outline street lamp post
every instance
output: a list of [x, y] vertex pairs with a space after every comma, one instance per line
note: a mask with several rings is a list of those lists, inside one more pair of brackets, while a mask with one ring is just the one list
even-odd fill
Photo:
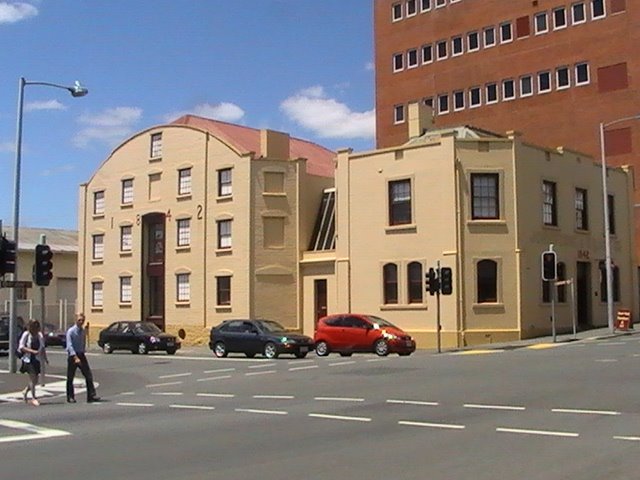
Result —
[[[74, 97], [80, 97], [84, 96], [89, 92], [77, 80], [72, 87], [46, 82], [41, 82], [27, 81], [23, 76], [19, 80], [19, 88], [17, 118], [16, 137], [16, 148], [14, 190], [13, 227], [13, 240], [16, 246], [16, 251], [15, 270], [12, 276], [14, 280], [18, 280], [18, 262], [19, 218], [20, 196], [21, 160], [24, 88], [28, 85], [36, 85], [47, 86], [67, 90]], [[16, 287], [10, 288], [10, 305], [9, 312], [10, 316], [9, 333], [9, 369], [11, 373], [16, 373], [16, 357], [15, 353], [17, 342], [17, 318], [16, 314], [17, 300], [17, 296]]]
[[601, 165], [603, 196], [604, 225], [605, 247], [605, 265], [607, 300], [607, 314], [608, 328], [611, 333], [614, 332], [613, 309], [613, 281], [611, 252], [610, 227], [608, 195], [605, 144], [605, 129], [610, 126], [627, 121], [640, 119], [640, 114], [631, 117], [627, 117], [611, 121], [606, 123], [602, 122], [599, 124], [601, 156]]

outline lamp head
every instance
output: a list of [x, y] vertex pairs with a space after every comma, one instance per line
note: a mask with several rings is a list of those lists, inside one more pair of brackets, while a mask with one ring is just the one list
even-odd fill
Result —
[[79, 81], [75, 81], [74, 86], [69, 88], [70, 94], [74, 97], [80, 97], [84, 96], [88, 94], [88, 89], [82, 86]]

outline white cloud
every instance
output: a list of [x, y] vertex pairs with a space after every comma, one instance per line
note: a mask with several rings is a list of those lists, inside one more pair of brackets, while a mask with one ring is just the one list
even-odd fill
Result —
[[372, 139], [375, 135], [375, 109], [363, 112], [354, 112], [346, 105], [332, 98], [328, 98], [322, 86], [314, 86], [298, 92], [281, 102], [280, 108], [288, 118], [322, 138], [355, 139], [353, 138]]
[[365, 65], [365, 70], [368, 71], [373, 71], [375, 70], [375, 66], [374, 62], [367, 62]]
[[5, 142], [0, 142], [0, 153], [2, 152], [11, 153], [15, 153], [15, 143], [10, 141], [3, 141]]
[[66, 106], [57, 100], [50, 100], [46, 101], [40, 101], [30, 102], [25, 105], [24, 110], [28, 112], [29, 111], [46, 110], [66, 110], [67, 108]]
[[34, 6], [28, 3], [20, 2], [14, 2], [2, 1], [0, 4], [0, 24], [9, 23], [15, 23], [37, 15], [39, 10]]
[[237, 122], [243, 118], [245, 114], [244, 110], [235, 104], [227, 102], [222, 102], [214, 106], [208, 103], [206, 103], [197, 105], [189, 110], [173, 112], [164, 116], [165, 121], [168, 123], [184, 115], [191, 114], [203, 117], [222, 121], [233, 122]]
[[115, 107], [117, 108], [106, 109], [101, 113], [92, 115], [88, 114], [83, 115], [79, 118], [79, 122], [85, 126], [76, 135], [73, 140], [74, 144], [79, 147], [86, 147], [91, 141], [96, 141], [110, 145], [114, 145], [122, 141], [134, 131], [134, 125], [142, 118], [142, 109], [135, 107]]

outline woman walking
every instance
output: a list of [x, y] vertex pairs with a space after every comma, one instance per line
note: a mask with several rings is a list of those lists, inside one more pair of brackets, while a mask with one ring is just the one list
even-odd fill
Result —
[[23, 396], [25, 403], [28, 403], [28, 394], [30, 389], [32, 396], [31, 404], [35, 406], [39, 405], [36, 395], [36, 386], [41, 369], [41, 360], [48, 362], [46, 355], [45, 344], [44, 338], [40, 330], [40, 323], [36, 320], [32, 320], [28, 322], [27, 328], [23, 333], [19, 342], [19, 350], [22, 354], [22, 364], [20, 370], [23, 373], [27, 373], [29, 377], [29, 382], [27, 386], [23, 391]]

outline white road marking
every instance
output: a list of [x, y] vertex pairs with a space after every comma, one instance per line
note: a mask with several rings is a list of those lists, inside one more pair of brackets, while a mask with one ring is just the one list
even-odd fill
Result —
[[227, 394], [207, 393], [197, 393], [196, 396], [203, 397], [223, 398], [234, 398], [236, 394]]
[[197, 382], [210, 381], [225, 379], [231, 378], [231, 375], [222, 375], [224, 376], [209, 377], [205, 378], [197, 379]]
[[364, 398], [360, 398], [340, 397], [314, 397], [314, 400], [321, 401], [334, 401], [353, 402], [364, 402]]
[[473, 404], [464, 404], [463, 406], [466, 408], [484, 409], [497, 410], [506, 410], [521, 411], [525, 410], [525, 407], [519, 406], [497, 405]]
[[596, 345], [605, 346], [616, 346], [625, 345], [625, 342], [600, 342]]
[[151, 395], [162, 396], [182, 396], [183, 394], [183, 392], [152, 392]]
[[579, 437], [579, 433], [567, 432], [552, 431], [540, 430], [532, 430], [524, 429], [508, 428], [500, 427], [495, 429], [497, 432], [510, 433], [526, 434], [535, 435], [550, 436], [565, 437]]
[[304, 359], [300, 359], [298, 360], [293, 360], [286, 362], [289, 364], [296, 364], [309, 363], [313, 363], [316, 361], [312, 359], [302, 360]]
[[399, 421], [398, 423], [401, 425], [414, 426], [425, 427], [445, 429], [464, 429], [467, 427], [464, 425], [449, 424], [429, 423], [425, 422], [407, 421]]
[[271, 370], [267, 371], [253, 372], [245, 373], [245, 376], [250, 376], [267, 374], [278, 373], [274, 370]]
[[345, 365], [354, 364], [357, 362], [353, 361], [344, 361], [340, 362], [330, 363], [329, 366], [336, 366]]
[[633, 441], [637, 441], [640, 442], [640, 437], [621, 436], [615, 436], [612, 438], [619, 440]]
[[396, 404], [416, 405], [425, 406], [437, 406], [440, 404], [437, 402], [422, 401], [406, 400], [402, 400], [388, 399], [385, 403]]
[[119, 406], [132, 407], [152, 407], [155, 405], [152, 403], [144, 403], [124, 402], [118, 402], [115, 404]]
[[276, 363], [263, 363], [265, 364], [256, 365], [252, 365], [247, 368], [251, 369], [255, 369], [271, 367], [276, 365]]
[[287, 369], [290, 371], [294, 371], [310, 369], [319, 368], [318, 365], [310, 365], [308, 366], [294, 367]]
[[157, 377], [160, 379], [176, 378], [180, 377], [191, 376], [192, 374], [192, 372], [187, 372], [189, 373], [172, 374], [168, 375], [164, 375]]
[[189, 405], [176, 404], [172, 404], [168, 406], [171, 408], [178, 409], [183, 409], [202, 410], [213, 410], [216, 408], [212, 406]]
[[250, 409], [246, 409], [236, 408], [235, 411], [239, 412], [252, 413], [261, 414], [282, 415], [286, 415], [289, 413], [285, 411], [273, 410], [268, 410]]
[[214, 373], [218, 373], [234, 371], [237, 369], [235, 368], [225, 368], [223, 369], [206, 370], [202, 373], [209, 374]]
[[606, 363], [611, 363], [616, 362], [619, 360], [615, 359], [596, 359], [595, 362]]
[[0, 443], [4, 443], [21, 441], [32, 440], [45, 439], [71, 435], [71, 433], [63, 430], [55, 429], [51, 429], [43, 427], [39, 427], [28, 423], [11, 420], [0, 420], [0, 426], [8, 428], [26, 431], [30, 433], [19, 435], [13, 435], [5, 437], [0, 437]]
[[318, 418], [338, 420], [349, 421], [370, 422], [372, 418], [366, 417], [359, 417], [347, 416], [333, 415], [314, 413], [309, 413], [308, 415], [309, 417]]
[[293, 399], [296, 398], [292, 395], [253, 395], [253, 398], [258, 399]]
[[135, 392], [131, 392], [133, 391], [129, 392], [123, 392], [119, 394], [123, 396], [128, 396], [135, 395]]
[[572, 409], [564, 409], [558, 408], [550, 410], [555, 413], [562, 413], [583, 414], [604, 415], [608, 415], [612, 416], [621, 415], [621, 413], [616, 411], [608, 411], [594, 410]]
[[149, 384], [144, 387], [148, 388], [153, 388], [162, 387], [166, 386], [179, 385], [183, 383], [182, 381], [179, 381], [175, 382], [170, 382], [155, 384]]
[[[197, 360], [211, 362], [249, 362], [264, 362], [265, 360], [258, 359], [240, 358], [226, 358], [194, 356], [174, 356], [169, 360]], [[147, 355], [151, 358], [160, 358], [167, 359], [167, 355]]]
[[370, 362], [376, 362], [387, 361], [387, 359], [385, 358], [375, 358], [371, 359], [368, 359], [365, 361]]

